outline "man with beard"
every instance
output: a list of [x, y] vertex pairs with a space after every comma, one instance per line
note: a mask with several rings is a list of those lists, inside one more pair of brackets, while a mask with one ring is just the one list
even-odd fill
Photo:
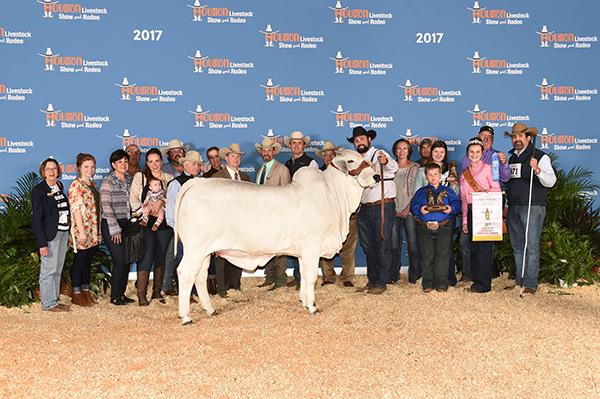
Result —
[[424, 167], [425, 166], [429, 163], [431, 162], [431, 152], [432, 140], [428, 138], [427, 138], [420, 140], [419, 147], [419, 153], [421, 157], [417, 162], [420, 166]]
[[189, 148], [189, 146], [184, 146], [184, 144], [181, 140], [175, 139], [169, 141], [168, 146], [160, 148], [163, 158], [167, 158], [167, 163], [162, 167], [163, 172], [173, 175], [175, 177], [179, 176], [183, 171], [183, 166], [178, 162], [181, 157], [184, 157], [186, 152]]
[[[549, 156], [540, 150], [535, 148], [533, 142], [539, 131], [535, 128], [530, 128], [522, 123], [517, 123], [512, 126], [511, 132], [504, 132], [512, 138], [513, 148], [508, 162], [510, 166], [510, 179], [507, 184], [508, 214], [507, 223], [516, 266], [515, 279], [517, 285], [524, 286], [524, 293], [533, 294], [537, 291], [540, 257], [540, 236], [546, 212], [546, 199], [547, 191], [556, 183], [556, 176]], [[520, 279], [522, 275], [525, 239], [527, 243], [524, 279]], [[531, 199], [529, 197], [529, 189], [531, 180], [533, 176]], [[512, 289], [516, 285], [509, 285], [505, 289]], [[530, 201], [531, 209], [527, 209]], [[529, 224], [527, 220], [529, 214]]]
[[[281, 151], [281, 145], [269, 137], [265, 137], [260, 144], [255, 144], [255, 148], [263, 160], [263, 165], [258, 169], [256, 183], [260, 185], [275, 186], [279, 186], [291, 183], [290, 171], [273, 157]], [[265, 266], [265, 281], [258, 287], [273, 286], [268, 290], [273, 290], [285, 286], [287, 279], [286, 271], [287, 265], [286, 256], [276, 256], [270, 260]]]
[[[397, 245], [397, 230], [394, 223], [396, 190], [394, 180], [395, 174], [398, 169], [398, 164], [386, 152], [371, 145], [372, 140], [376, 137], [376, 132], [372, 130], [366, 131], [361, 125], [353, 129], [352, 137], [347, 138], [366, 161], [372, 165], [383, 181], [372, 187], [365, 189], [362, 196], [358, 216], [359, 241], [366, 255], [367, 261], [367, 271], [368, 281], [367, 285], [359, 290], [371, 294], [380, 294], [384, 292], [389, 278], [389, 272], [393, 257], [393, 251]], [[383, 205], [383, 216], [381, 209]]]

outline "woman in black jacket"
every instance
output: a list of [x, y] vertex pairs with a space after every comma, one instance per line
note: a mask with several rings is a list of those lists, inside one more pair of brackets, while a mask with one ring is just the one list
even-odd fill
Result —
[[66, 254], [70, 223], [70, 217], [68, 199], [63, 190], [63, 185], [59, 180], [61, 172], [58, 162], [52, 158], [48, 158], [41, 163], [39, 171], [40, 175], [44, 180], [33, 188], [32, 195], [32, 208], [33, 214], [32, 227], [41, 261], [39, 282], [42, 309], [54, 312], [70, 311], [70, 306], [58, 303], [60, 288], [60, 280]]

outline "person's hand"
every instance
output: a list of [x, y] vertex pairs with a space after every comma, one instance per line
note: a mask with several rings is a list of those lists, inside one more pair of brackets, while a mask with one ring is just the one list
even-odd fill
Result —
[[530, 165], [532, 169], [533, 169], [536, 174], [538, 174], [542, 171], [541, 170], [538, 166], [538, 161], [532, 156], [530, 160]]
[[449, 214], [453, 211], [452, 210], [451, 206], [447, 205], [449, 206], [446, 206], [446, 208], [443, 212], [447, 214]]
[[122, 235], [121, 233], [117, 233], [111, 236], [112, 242], [116, 244], [120, 244], [122, 241]]
[[78, 242], [81, 246], [82, 245], [85, 243], [86, 239], [85, 233], [83, 232], [79, 232], [78, 237]]
[[397, 213], [399, 217], [404, 218], [406, 218], [408, 216], [409, 212], [409, 207], [407, 206], [406, 208], [401, 211], [402, 212]]
[[378, 160], [381, 165], [386, 165], [388, 163], [388, 159], [384, 153], [380, 152], [378, 156]]
[[47, 257], [49, 252], [48, 249], [47, 245], [46, 247], [43, 247], [39, 248], [39, 252], [41, 257]]
[[500, 163], [505, 164], [507, 162], [507, 158], [506, 154], [505, 154], [501, 152], [497, 152], [498, 158], [500, 162]]
[[457, 182], [457, 180], [455, 176], [450, 174], [449, 174], [447, 178], [448, 179], [446, 179], [449, 184], [453, 184]]
[[160, 209], [164, 204], [163, 201], [152, 201], [150, 204], [150, 214], [153, 216], [157, 217]]
[[422, 209], [420, 209], [422, 214], [425, 215], [431, 213], [427, 210], [427, 206], [425, 205], [420, 208]]
[[468, 232], [468, 224], [463, 224], [462, 226], [462, 230], [464, 234], [468, 234], [469, 230]]

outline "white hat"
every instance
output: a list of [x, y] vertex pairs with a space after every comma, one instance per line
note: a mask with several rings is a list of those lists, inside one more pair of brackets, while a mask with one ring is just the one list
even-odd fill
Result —
[[267, 137], [274, 137], [274, 133], [272, 128], [269, 128], [267, 133]]
[[224, 147], [219, 149], [219, 157], [224, 160], [225, 160], [228, 154], [233, 153], [239, 154], [242, 156], [246, 154], [240, 150], [240, 145], [236, 143], [232, 143], [229, 147]]
[[548, 83], [546, 78], [543, 78], [541, 85], [542, 87], [544, 86], [548, 86]]
[[342, 113], [344, 112], [343, 108], [341, 104], [340, 104], [337, 106], [336, 113]]
[[121, 83], [122, 84], [114, 84], [117, 86], [122, 87], [137, 86], [134, 84], [130, 84], [127, 77], [124, 77]]
[[478, 1], [475, 1], [473, 6], [473, 10], [477, 10], [481, 8], [480, 7]]
[[480, 112], [480, 108], [478, 104], [475, 104], [473, 110], [474, 113], [478, 113]]
[[337, 0], [336, 3], [335, 8], [338, 9], [342, 9], [341, 1], [339, 0]]
[[326, 151], [336, 151], [341, 148], [340, 146], [336, 146], [332, 141], [325, 141], [324, 145], [323, 145], [322, 149], [318, 150], [315, 151], [316, 155], [321, 158], [323, 158], [323, 153]]
[[548, 33], [548, 30], [546, 25], [543, 25], [543, 29], [542, 27], [541, 33]]
[[404, 86], [407, 87], [412, 87], [411, 81], [408, 79], [407, 79]]
[[274, 149], [274, 153], [275, 155], [279, 153], [281, 149], [281, 144], [277, 142], [271, 137], [264, 137], [261, 143], [259, 144], [255, 144], [255, 148], [259, 154], [261, 150], [261, 149], [267, 147], [272, 148]]
[[547, 127], [546, 129], [545, 126], [542, 130], [541, 134], [544, 135], [548, 135]]
[[479, 60], [480, 58], [479, 52], [478, 51], [474, 51], [474, 53], [472, 59], [475, 60]]
[[288, 136], [284, 137], [284, 144], [289, 147], [292, 140], [303, 140], [306, 146], [307, 145], [309, 144], [311, 140], [310, 136], [306, 136], [300, 131], [294, 131], [290, 134], [289, 138]]
[[408, 127], [405, 133], [406, 138], [407, 137], [411, 137], [412, 135], [411, 129], [409, 128]]
[[209, 112], [207, 111], [203, 111], [202, 106], [199, 104], [198, 104], [195, 109], [195, 111], [189, 111], [190, 113], [195, 114], [203, 114]]
[[201, 5], [199, 0], [195, 0], [194, 3], [194, 7], [200, 7]]
[[48, 103], [46, 110], [40, 110], [41, 112], [46, 113], [53, 113], [60, 112], [60, 110], [55, 110], [52, 104], [50, 103]]
[[128, 129], [126, 128], [125, 128], [123, 133], [122, 136], [123, 137], [130, 137], [130, 134]]
[[337, 51], [336, 56], [335, 58], [338, 59], [343, 59], [343, 57], [341, 51]]
[[171, 139], [166, 147], [160, 147], [160, 150], [163, 156], [163, 158], [166, 158], [169, 151], [176, 148], [181, 148], [185, 151], [189, 150], [190, 145], [185, 145], [181, 140], [177, 139]]
[[191, 150], [186, 153], [184, 157], [180, 157], [178, 160], [179, 164], [183, 165], [185, 161], [187, 161], [195, 163], [200, 163], [202, 162], [202, 158], [200, 153], [199, 152], [194, 150]]
[[45, 57], [56, 57], [61, 55], [59, 54], [53, 54], [51, 47], [47, 47], [45, 53], [43, 54], [38, 53], [38, 55]]

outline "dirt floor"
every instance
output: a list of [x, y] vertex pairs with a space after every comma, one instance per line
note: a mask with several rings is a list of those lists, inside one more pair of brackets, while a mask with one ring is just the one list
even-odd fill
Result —
[[[505, 277], [495, 280], [492, 294], [468, 294], [460, 286], [445, 293], [422, 293], [420, 287], [401, 282], [377, 297], [334, 285], [317, 286], [318, 315], [310, 316], [299, 304], [296, 291], [288, 287], [272, 292], [256, 287], [260, 279], [244, 278], [242, 292], [233, 294], [230, 300], [212, 297], [219, 316], [207, 317], [198, 304], [192, 305], [193, 325], [181, 326], [178, 319], [176, 298], [169, 298], [164, 306], [155, 301], [145, 309], [134, 304], [116, 308], [104, 298], [94, 308], [77, 308], [68, 313], [42, 312], [39, 303], [27, 308], [0, 309], [0, 397], [173, 398], [379, 398], [484, 397], [583, 398], [600, 397], [600, 285], [565, 290], [543, 285], [536, 295], [520, 299], [517, 290], [504, 291]], [[365, 283], [365, 277], [358, 277], [357, 286]]]

